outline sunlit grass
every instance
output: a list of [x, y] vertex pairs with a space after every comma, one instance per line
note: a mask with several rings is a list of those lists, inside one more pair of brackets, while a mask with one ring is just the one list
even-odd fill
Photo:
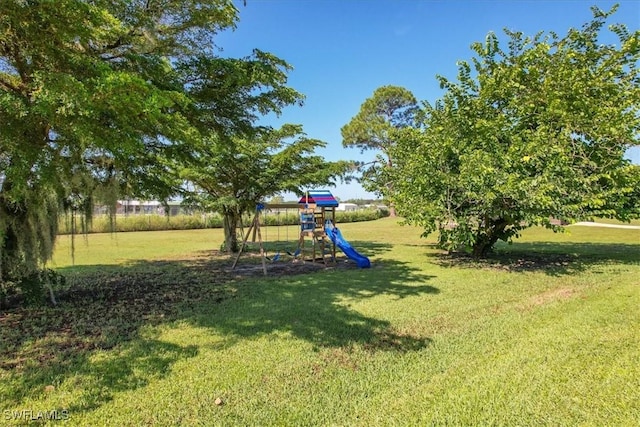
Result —
[[592, 222], [608, 224], [625, 225], [632, 225], [639, 226], [640, 224], [640, 219], [636, 219], [628, 221], [628, 222], [616, 220], [614, 219], [601, 218], [597, 218]]
[[75, 236], [75, 241], [72, 247], [72, 235], [61, 236], [57, 239], [56, 248], [51, 266], [55, 268], [66, 267], [73, 265], [115, 265], [141, 259], [159, 259], [193, 252], [209, 250], [209, 251], [218, 250], [223, 241], [222, 229], [203, 229], [199, 230], [184, 230], [149, 232], [101, 233]]
[[[90, 235], [87, 242], [76, 241], [75, 267], [71, 267], [68, 243], [60, 239], [53, 266], [74, 277], [75, 285], [95, 289], [105, 296], [85, 295], [86, 305], [63, 302], [62, 308], [13, 310], [1, 316], [3, 335], [12, 345], [2, 349], [6, 362], [0, 370], [0, 410], [68, 410], [68, 425], [589, 425], [637, 425], [640, 418], [640, 231], [570, 226], [568, 234], [533, 228], [512, 245], [499, 245], [497, 255], [485, 262], [450, 257], [433, 246], [434, 238], [421, 239], [416, 228], [399, 226], [393, 218], [371, 222], [340, 225], [346, 240], [373, 261], [372, 269], [340, 268], [300, 275], [239, 277], [228, 271], [230, 258], [214, 254], [223, 240], [219, 230]], [[20, 337], [7, 333], [12, 321], [31, 322]], [[278, 230], [271, 227], [266, 235], [276, 239]], [[47, 350], [53, 348], [63, 352], [59, 357]]]

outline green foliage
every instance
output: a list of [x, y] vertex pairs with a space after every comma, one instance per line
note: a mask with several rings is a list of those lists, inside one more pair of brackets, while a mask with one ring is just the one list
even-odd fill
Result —
[[209, 137], [181, 173], [184, 180], [193, 184], [195, 191], [187, 197], [187, 201], [206, 210], [213, 210], [222, 214], [225, 219], [225, 232], [228, 239], [225, 246], [234, 252], [238, 250], [236, 229], [239, 225], [239, 217], [248, 212], [253, 212], [257, 204], [279, 193], [286, 191], [302, 194], [304, 188], [315, 185], [333, 185], [336, 179], [343, 177], [351, 167], [351, 163], [345, 161], [329, 162], [314, 153], [317, 148], [324, 147], [325, 143], [316, 139], [309, 138], [304, 134], [300, 125], [285, 124], [279, 129], [257, 128], [250, 134], [223, 139], [220, 134]]
[[339, 223], [359, 222], [366, 221], [370, 221], [390, 216], [389, 215], [389, 211], [385, 209], [362, 209], [360, 210], [344, 212], [336, 212], [336, 222]]
[[[87, 233], [102, 233], [144, 231], [179, 230], [214, 228], [218, 228], [222, 227], [222, 217], [218, 214], [212, 214], [202, 215], [195, 214], [193, 215], [178, 215], [174, 216], [154, 215], [136, 215], [112, 217], [105, 215], [94, 217], [91, 223], [86, 230]], [[73, 230], [69, 226], [68, 221], [62, 221], [59, 232], [60, 235], [72, 234]]]
[[114, 207], [118, 198], [123, 196], [164, 200], [181, 192], [184, 182], [180, 173], [184, 166], [207, 156], [213, 132], [217, 144], [224, 145], [231, 135], [250, 133], [257, 117], [268, 112], [279, 113], [283, 106], [302, 102], [302, 95], [285, 85], [289, 64], [271, 54], [257, 50], [249, 57], [237, 59], [218, 57], [215, 36], [221, 30], [234, 28], [239, 14], [231, 0], [141, 1], [90, 1], [76, 0], [29, 2], [10, 0], [0, 3], [0, 185], [0, 282], [19, 283], [21, 275], [32, 276], [50, 257], [60, 211], [70, 212], [72, 231], [83, 229], [89, 224], [93, 202], [101, 202]]
[[640, 216], [638, 193], [640, 182], [637, 168], [624, 159], [624, 153], [631, 145], [637, 145], [640, 128], [640, 78], [637, 65], [640, 58], [640, 31], [630, 33], [621, 25], [611, 25], [611, 29], [619, 38], [618, 46], [600, 44], [598, 38], [606, 20], [616, 10], [606, 13], [594, 8], [594, 19], [579, 30], [571, 29], [563, 39], [552, 33], [526, 37], [522, 33], [505, 30], [508, 39], [506, 51], [502, 49], [496, 35], [490, 33], [484, 43], [474, 43], [473, 69], [466, 61], [460, 64], [457, 83], [438, 77], [446, 95], [433, 105], [425, 104], [425, 117], [422, 129], [403, 129], [397, 135], [398, 143], [391, 151], [397, 162], [385, 175], [394, 185], [389, 195], [409, 223], [424, 227], [426, 234], [438, 229], [442, 247], [452, 250], [463, 248], [479, 256], [485, 255], [498, 240], [510, 241], [525, 228], [535, 224], [557, 229], [550, 221], [555, 218], [570, 222], [598, 215], [625, 220]]
[[295, 104], [302, 105], [303, 95], [286, 85], [291, 65], [271, 54], [256, 49], [251, 57], [234, 59], [199, 56], [184, 62], [177, 69], [183, 80], [189, 82], [185, 89], [190, 100], [194, 100], [186, 111], [188, 119], [203, 137], [199, 142], [190, 145], [173, 166], [182, 180], [191, 190], [183, 194], [187, 202], [208, 211], [213, 210], [222, 214], [225, 231], [227, 236], [226, 247], [233, 251], [238, 250], [236, 229], [243, 214], [252, 211], [259, 202], [285, 191], [300, 193], [302, 187], [318, 184], [326, 185], [344, 174], [349, 167], [348, 162], [328, 162], [313, 153], [317, 148], [324, 146], [324, 142], [306, 137], [301, 126], [287, 124], [278, 129], [256, 126], [255, 123], [260, 116], [271, 113], [279, 115], [284, 107]]
[[56, 304], [54, 289], [60, 289], [66, 285], [66, 279], [60, 273], [48, 268], [44, 268], [21, 276], [17, 282], [6, 280], [0, 283], [0, 310], [20, 302], [35, 305], [41, 305], [44, 301], [49, 300], [52, 304]]
[[46, 187], [34, 189], [21, 200], [14, 201], [8, 200], [0, 194], [0, 242], [4, 243], [0, 247], [0, 307], [8, 295], [16, 293], [27, 295], [29, 301], [36, 301], [48, 283], [44, 280], [39, 287], [35, 285], [37, 278], [41, 276], [42, 259], [49, 259], [52, 253], [58, 228], [57, 215], [60, 208], [59, 203], [53, 191]]
[[190, 121], [207, 137], [225, 139], [235, 136], [251, 134], [255, 132], [254, 123], [260, 116], [272, 113], [279, 115], [284, 107], [295, 104], [302, 105], [304, 96], [292, 88], [287, 86], [288, 73], [292, 68], [287, 62], [271, 54], [255, 49], [251, 56], [239, 59], [207, 56], [199, 56], [180, 65], [178, 69], [182, 79], [188, 83], [186, 90], [193, 103], [189, 105], [188, 114]]
[[[336, 212], [336, 223], [343, 223], [371, 221], [389, 216], [389, 212], [386, 210], [370, 209], [364, 209], [360, 210], [341, 212], [343, 211]], [[287, 225], [300, 225], [300, 219], [298, 213], [295, 213], [280, 213], [267, 213], [262, 215], [262, 224], [270, 226]]]
[[[141, 231], [182, 230], [219, 228], [223, 228], [223, 216], [217, 212], [212, 214], [200, 214], [171, 216], [153, 215], [133, 215], [124, 217], [120, 216], [113, 218], [105, 215], [94, 217], [84, 232], [90, 233], [134, 232]], [[336, 213], [336, 223], [370, 221], [388, 216], [388, 210], [368, 209]], [[295, 212], [283, 213], [271, 213], [263, 214], [261, 224], [269, 226], [292, 225], [299, 225], [299, 216], [296, 208]], [[69, 222], [63, 219], [60, 224], [58, 235], [70, 235], [74, 234]], [[244, 214], [242, 220], [245, 227], [249, 225], [252, 218], [249, 214]]]
[[381, 175], [381, 170], [386, 167], [391, 167], [394, 162], [391, 151], [396, 142], [394, 134], [394, 130], [416, 125], [419, 111], [417, 101], [412, 93], [404, 88], [396, 86], [384, 86], [375, 90], [372, 97], [365, 100], [356, 116], [341, 129], [344, 147], [357, 147], [363, 152], [367, 150], [373, 150], [378, 153], [376, 161], [369, 163], [360, 163], [358, 166], [362, 174], [361, 182], [366, 190], [381, 193], [390, 185]]

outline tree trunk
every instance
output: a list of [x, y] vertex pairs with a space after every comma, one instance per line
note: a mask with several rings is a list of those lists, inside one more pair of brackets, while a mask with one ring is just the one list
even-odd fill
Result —
[[223, 214], [223, 223], [225, 242], [225, 252], [237, 253], [239, 250], [237, 235], [237, 230], [240, 218], [240, 214], [236, 211], [232, 210], [225, 210]]
[[[393, 202], [389, 202], [389, 216], [393, 218], [397, 217], [397, 213]], [[389, 168], [393, 168], [393, 163], [391, 158], [389, 154], [387, 153], [386, 153], [388, 157], [387, 163], [387, 167]], [[393, 184], [390, 182], [386, 184], [390, 195], [393, 193]]]
[[492, 245], [490, 245], [488, 240], [484, 239], [480, 239], [482, 240], [477, 240], [474, 244], [472, 248], [472, 256], [475, 258], [484, 258], [488, 254], [491, 249]]
[[474, 243], [472, 249], [472, 254], [474, 258], [483, 258], [487, 256], [495, 244], [503, 235], [508, 222], [502, 218], [498, 218], [500, 219], [491, 221], [491, 225], [485, 231], [485, 233], [479, 234]]

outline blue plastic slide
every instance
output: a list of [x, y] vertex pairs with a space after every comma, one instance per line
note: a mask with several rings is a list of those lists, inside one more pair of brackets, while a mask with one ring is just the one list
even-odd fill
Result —
[[344, 252], [347, 257], [355, 261], [359, 268], [369, 268], [371, 264], [368, 258], [358, 253], [343, 237], [339, 229], [332, 224], [330, 220], [325, 223], [325, 231], [327, 235], [331, 240], [335, 244]]

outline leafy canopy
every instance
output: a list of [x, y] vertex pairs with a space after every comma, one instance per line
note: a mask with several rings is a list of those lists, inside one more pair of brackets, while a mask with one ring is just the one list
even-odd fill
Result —
[[252, 56], [240, 59], [209, 57], [198, 57], [182, 63], [178, 70], [185, 84], [186, 94], [192, 102], [186, 111], [188, 119], [198, 130], [202, 140], [189, 144], [186, 154], [176, 159], [175, 168], [177, 174], [186, 185], [183, 194], [187, 202], [220, 212], [224, 216], [226, 248], [232, 251], [237, 250], [236, 231], [243, 213], [254, 209], [257, 203], [283, 191], [300, 193], [305, 186], [331, 184], [337, 178], [343, 176], [351, 165], [346, 162], [325, 162], [323, 158], [314, 154], [315, 149], [325, 146], [324, 142], [306, 137], [299, 125], [285, 125], [279, 129], [255, 125], [262, 115], [270, 113], [281, 114], [283, 107], [296, 104], [301, 105], [304, 98], [302, 94], [287, 86], [288, 73], [292, 68], [288, 63], [268, 53], [255, 50]]
[[236, 207], [243, 212], [254, 210], [257, 204], [272, 196], [285, 191], [302, 194], [305, 188], [311, 185], [331, 185], [349, 169], [351, 162], [326, 162], [322, 156], [314, 155], [315, 149], [326, 146], [325, 142], [307, 137], [300, 125], [287, 124], [278, 129], [260, 128], [250, 137], [233, 137], [223, 141], [217, 140], [207, 142], [190, 165], [182, 170], [182, 176], [185, 180], [194, 184], [199, 190], [199, 197], [203, 202], [207, 200], [210, 207], [219, 210], [224, 207]]
[[378, 153], [376, 160], [370, 163], [361, 162], [359, 166], [362, 176], [362, 183], [366, 190], [381, 193], [383, 188], [387, 187], [388, 183], [381, 180], [380, 173], [383, 167], [393, 165], [391, 149], [396, 144], [394, 130], [411, 126], [415, 126], [419, 108], [414, 95], [408, 90], [402, 87], [388, 85], [375, 90], [371, 98], [369, 98], [361, 105], [360, 110], [341, 130], [344, 147], [357, 147], [362, 151], [373, 150]]
[[59, 217], [64, 210], [83, 210], [90, 216], [94, 199], [102, 199], [108, 203], [125, 196], [165, 199], [182, 191], [183, 180], [180, 173], [185, 164], [206, 156], [212, 130], [226, 142], [234, 135], [249, 133], [257, 116], [266, 112], [279, 112], [283, 106], [301, 102], [302, 96], [285, 85], [289, 64], [270, 54], [256, 50], [250, 57], [238, 59], [218, 57], [215, 42], [217, 32], [236, 26], [238, 12], [231, 0], [99, 0], [90, 2], [79, 0], [38, 1], [8, 0], [0, 4], [0, 196], [0, 298], [7, 283], [16, 282], [38, 270], [51, 256]]
[[398, 133], [398, 143], [389, 150], [397, 162], [385, 175], [394, 186], [389, 195], [408, 222], [424, 227], [426, 234], [438, 229], [441, 246], [449, 249], [466, 248], [478, 256], [485, 255], [498, 240], [509, 241], [523, 229], [535, 224], [557, 229], [551, 218], [572, 221], [598, 215], [626, 220], [640, 215], [637, 196], [639, 187], [637, 168], [624, 159], [624, 152], [632, 145], [637, 145], [640, 127], [640, 78], [637, 70], [640, 57], [640, 31], [630, 32], [625, 26], [616, 24], [609, 27], [619, 40], [616, 45], [599, 43], [599, 38], [606, 21], [615, 11], [615, 7], [607, 13], [593, 7], [593, 19], [580, 29], [570, 29], [564, 37], [551, 33], [526, 37], [521, 33], [506, 30], [506, 46], [491, 32], [483, 43], [475, 43], [472, 47], [476, 54], [470, 66], [467, 62], [460, 63], [457, 82], [438, 77], [446, 95], [433, 105], [426, 103], [423, 129], [407, 128]]
[[299, 125], [287, 124], [278, 129], [257, 126], [251, 134], [233, 136], [226, 139], [214, 134], [205, 143], [181, 174], [184, 179], [191, 184], [194, 191], [188, 198], [190, 202], [222, 213], [225, 217], [225, 226], [226, 248], [231, 251], [237, 251], [236, 229], [243, 213], [253, 211], [258, 203], [285, 191], [302, 194], [305, 188], [316, 185], [334, 185], [336, 179], [344, 177], [352, 167], [351, 162], [342, 161], [328, 162], [323, 157], [314, 154], [315, 150], [325, 146], [325, 142], [307, 137]]

